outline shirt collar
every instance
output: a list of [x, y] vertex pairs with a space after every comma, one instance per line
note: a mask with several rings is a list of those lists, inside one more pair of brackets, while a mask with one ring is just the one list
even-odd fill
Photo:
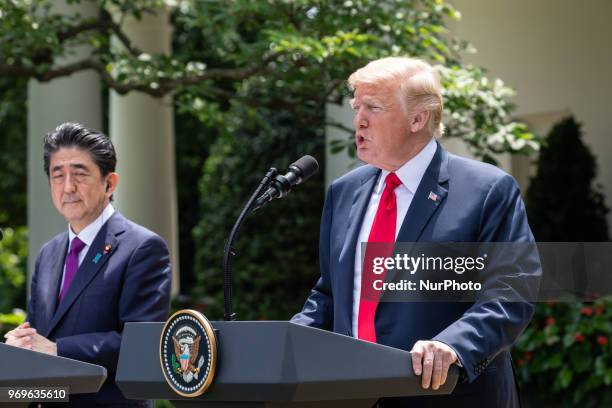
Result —
[[[407, 188], [411, 193], [415, 193], [421, 181], [423, 176], [435, 154], [437, 148], [436, 139], [432, 137], [428, 143], [418, 154], [408, 161], [395, 171], [403, 186]], [[377, 192], [381, 192], [384, 186], [384, 182], [387, 176], [390, 172], [386, 170], [383, 170], [377, 186]]]
[[[104, 224], [113, 214], [115, 211], [114, 207], [109, 203], [95, 220], [83, 229], [78, 235], [79, 239], [89, 247]], [[70, 244], [76, 236], [69, 224], [68, 229]]]

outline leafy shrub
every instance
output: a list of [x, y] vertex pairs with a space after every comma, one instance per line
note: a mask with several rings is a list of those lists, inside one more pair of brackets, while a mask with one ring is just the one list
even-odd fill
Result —
[[3, 314], [0, 313], [0, 341], [4, 341], [3, 335], [7, 332], [16, 327], [20, 324], [24, 322], [26, 315], [25, 311], [21, 309], [14, 309], [11, 313]]
[[[223, 137], [212, 147], [210, 156], [206, 162], [200, 186], [202, 220], [195, 231], [196, 245], [196, 265], [198, 284], [195, 289], [195, 294], [206, 299], [204, 312], [212, 319], [223, 319], [222, 262], [224, 245], [241, 208], [270, 166], [275, 166], [282, 175], [289, 164], [305, 154], [311, 154], [319, 160], [323, 158], [323, 137], [305, 121], [282, 113], [259, 111], [260, 115], [268, 115], [269, 123], [246, 124], [233, 134]], [[317, 175], [293, 191], [287, 199], [274, 201], [248, 218], [243, 225], [235, 247], [237, 255], [233, 263], [234, 298], [233, 307], [240, 320], [287, 319], [300, 310], [309, 290], [318, 276], [318, 232], [324, 192], [323, 175], [321, 170]]]
[[[609, 343], [612, 337], [612, 299], [601, 299], [593, 303], [544, 303], [537, 305], [534, 318], [516, 345], [514, 355], [522, 385], [529, 397], [558, 406], [570, 406], [595, 407], [612, 406], [612, 354]], [[582, 141], [580, 125], [570, 116], [553, 127], [539, 158], [537, 175], [531, 182], [527, 195], [527, 208], [530, 224], [537, 241], [609, 241], [607, 221], [605, 217], [608, 211], [599, 187], [592, 186], [597, 172], [594, 156]]]
[[612, 338], [612, 304], [609, 299], [590, 304], [560, 303], [551, 302], [539, 305], [535, 316], [515, 347], [515, 360], [522, 386], [530, 394], [537, 395], [546, 402], [564, 406], [598, 407], [612, 406], [612, 394], [610, 390], [612, 383], [612, 353], [609, 342]]
[[4, 238], [0, 243], [0, 313], [11, 311], [14, 307], [21, 307], [25, 309], [26, 297], [26, 280], [27, 254], [28, 250], [27, 245], [27, 227], [20, 227], [15, 229], [10, 228], [4, 229]]

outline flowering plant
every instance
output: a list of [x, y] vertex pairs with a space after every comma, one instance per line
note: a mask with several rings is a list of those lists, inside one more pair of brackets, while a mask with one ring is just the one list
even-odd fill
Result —
[[612, 299], [603, 299], [592, 303], [561, 303], [551, 302], [539, 304], [532, 321], [518, 341], [513, 351], [520, 383], [527, 397], [554, 403], [560, 405], [589, 407], [612, 406], [612, 354], [609, 343], [612, 335]]

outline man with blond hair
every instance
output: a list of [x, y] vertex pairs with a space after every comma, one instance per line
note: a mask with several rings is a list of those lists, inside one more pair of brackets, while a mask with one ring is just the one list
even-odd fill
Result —
[[[533, 242], [519, 190], [513, 178], [496, 167], [450, 154], [435, 139], [444, 133], [442, 118], [443, 102], [441, 85], [435, 69], [421, 60], [397, 57], [373, 61], [353, 73], [347, 81], [354, 92], [353, 101], [356, 153], [365, 164], [333, 182], [328, 191], [321, 221], [320, 242], [320, 276], [301, 312], [293, 317], [294, 322], [328, 330], [412, 352], [412, 371], [421, 378], [422, 387], [436, 389], [446, 382], [449, 366], [458, 365], [465, 379], [457, 385], [451, 395], [383, 399], [378, 405], [385, 407], [405, 407], [438, 406], [447, 403], [455, 407], [470, 406], [519, 407], [519, 399], [509, 349], [533, 315], [533, 305], [527, 301], [509, 303], [493, 299], [472, 303], [434, 302], [384, 302], [364, 295], [372, 281], [367, 268], [362, 272], [362, 242]], [[538, 277], [539, 270], [520, 272], [529, 278]]]

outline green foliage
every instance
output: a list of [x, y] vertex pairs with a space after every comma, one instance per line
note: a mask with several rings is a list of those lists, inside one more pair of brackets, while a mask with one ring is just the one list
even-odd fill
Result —
[[[207, 299], [205, 312], [211, 319], [221, 319], [223, 315], [222, 280], [222, 258], [225, 241], [241, 207], [272, 164], [282, 171], [296, 158], [308, 153], [318, 157], [323, 155], [322, 136], [316, 123], [306, 123], [286, 113], [280, 113], [261, 108], [259, 114], [269, 117], [268, 123], [244, 123], [243, 127], [231, 134], [222, 135], [214, 146], [206, 163], [200, 184], [202, 220], [194, 232], [197, 241], [196, 266], [198, 273], [197, 294]], [[250, 217], [244, 224], [235, 248], [237, 255], [233, 264], [234, 288], [234, 309], [241, 320], [273, 319], [287, 319], [300, 308], [317, 273], [317, 248], [319, 217], [323, 200], [323, 177], [320, 173], [291, 193], [290, 199], [274, 202]], [[236, 117], [248, 117], [250, 113], [242, 111], [243, 107], [236, 105]]]
[[26, 313], [21, 309], [15, 309], [10, 313], [5, 313], [7, 314], [0, 313], [0, 338], [4, 339], [3, 338], [4, 334], [9, 331], [16, 327], [25, 321]]
[[508, 100], [515, 93], [499, 79], [489, 80], [482, 69], [472, 66], [461, 67], [457, 66], [447, 67], [439, 65], [437, 69], [441, 76], [444, 89], [445, 111], [443, 122], [446, 126], [445, 136], [450, 137], [461, 137], [474, 155], [487, 162], [495, 164], [496, 160], [492, 155], [507, 152], [513, 154], [521, 154], [528, 155], [539, 150], [541, 142], [540, 138], [530, 132], [525, 124], [507, 121], [514, 107]]
[[[537, 396], [541, 403], [553, 404], [559, 406], [603, 407], [612, 405], [612, 354], [610, 343], [612, 339], [612, 300], [603, 299], [591, 304], [559, 303], [552, 302], [538, 305], [536, 315], [515, 346], [514, 355], [518, 370], [519, 378], [526, 393]], [[546, 389], [548, 393], [541, 393], [541, 389]]]
[[[534, 318], [517, 343], [514, 353], [522, 386], [529, 394], [538, 396], [542, 403], [551, 403], [557, 406], [599, 407], [612, 405], [612, 353], [609, 342], [612, 338], [612, 299], [601, 299], [594, 303], [543, 303], [537, 305]], [[527, 209], [530, 224], [537, 241], [605, 241], [609, 239], [605, 216], [607, 212], [603, 196], [593, 185], [596, 174], [595, 158], [581, 140], [580, 125], [570, 116], [561, 121], [552, 129], [540, 154], [537, 175], [532, 180], [527, 193]], [[547, 389], [549, 393], [541, 393], [541, 389]]]
[[551, 131], [539, 156], [537, 174], [531, 181], [527, 194], [527, 212], [534, 235], [538, 241], [577, 241], [609, 241], [606, 217], [608, 211], [600, 186], [593, 186], [597, 174], [595, 158], [588, 148], [582, 141], [580, 126], [572, 116], [559, 122]]
[[16, 229], [8, 228], [4, 230], [4, 238], [0, 243], [0, 313], [9, 311], [16, 307], [20, 307], [25, 308], [26, 296], [26, 276], [27, 254], [27, 230], [24, 226]]
[[27, 118], [26, 102], [27, 98], [27, 83], [26, 79], [13, 80], [0, 77], [0, 207], [0, 227], [7, 226], [18, 227], [26, 224], [27, 213], [26, 208], [26, 152], [27, 132], [26, 128]]
[[166, 400], [155, 400], [155, 407], [158, 408], [174, 408], [174, 406], [170, 401]]
[[193, 228], [200, 220], [200, 194], [197, 186], [202, 174], [202, 166], [204, 161], [209, 155], [210, 146], [216, 138], [215, 129], [207, 129], [202, 126], [202, 121], [206, 121], [206, 117], [201, 119], [188, 112], [178, 110], [175, 114], [175, 143], [177, 175], [178, 180], [177, 185], [178, 204], [179, 208], [178, 215], [180, 268], [181, 288], [192, 288], [196, 281], [194, 271], [193, 255], [197, 249], [192, 233]]
[[[528, 153], [538, 148], [539, 142], [524, 126], [509, 120], [511, 90], [500, 81], [486, 79], [481, 68], [462, 65], [460, 54], [472, 50], [469, 44], [453, 37], [446, 28], [447, 20], [459, 19], [460, 13], [443, 0], [353, 0], [339, 1], [275, 0], [266, 1], [238, 0], [225, 1], [97, 0], [98, 13], [93, 17], [56, 13], [48, 0], [4, 2], [0, 7], [0, 73], [48, 80], [85, 69], [96, 70], [106, 85], [122, 94], [135, 90], [157, 96], [174, 93], [182, 110], [192, 112], [202, 120], [223, 123], [227, 102], [233, 100], [253, 106], [273, 101], [278, 106], [310, 105], [314, 110], [329, 102], [340, 102], [347, 91], [344, 82], [350, 73], [370, 60], [388, 55], [409, 55], [423, 58], [437, 65], [447, 89], [445, 96], [449, 112], [449, 136], [465, 138], [476, 156], [493, 162], [493, 154], [505, 151]], [[172, 5], [172, 20], [177, 28], [174, 51], [170, 54], [148, 54], [139, 50], [123, 30], [122, 23], [129, 17], [141, 18], [146, 14], [158, 12], [165, 5]], [[59, 62], [74, 53], [74, 45], [87, 45], [90, 53], [75, 63]], [[336, 146], [337, 150], [353, 148], [348, 140]], [[257, 89], [266, 88], [267, 101], [261, 101]], [[119, 40], [112, 47], [108, 40], [112, 34]]]
[[[23, 322], [25, 318], [26, 298], [26, 283], [27, 247], [27, 230], [24, 226], [15, 229], [9, 228], [4, 229], [4, 238], [0, 243], [0, 336]], [[17, 307], [21, 309], [13, 309]]]
[[[233, 1], [220, 6], [217, 2], [197, 1], [179, 8], [175, 14], [175, 24], [186, 30], [178, 36], [178, 43], [188, 44], [189, 56], [201, 60], [201, 73], [224, 67], [232, 70], [242, 66], [255, 67], [252, 75], [232, 84], [228, 81], [205, 81], [196, 88], [179, 88], [179, 103], [184, 110], [191, 110], [207, 123], [223, 123], [223, 108], [212, 95], [231, 97], [233, 91], [237, 101], [254, 106], [270, 103], [278, 107], [303, 106], [315, 110], [330, 102], [340, 103], [348, 93], [345, 82], [351, 72], [373, 59], [391, 55], [413, 55], [435, 63], [445, 86], [446, 122], [448, 126], [448, 137], [462, 137], [477, 157], [493, 162], [494, 153], [508, 152], [528, 154], [539, 149], [540, 142], [524, 125], [508, 120], [513, 107], [507, 100], [514, 92], [498, 79], [488, 79], [481, 68], [461, 65], [460, 52], [471, 50], [469, 44], [451, 37], [445, 26], [446, 20], [459, 18], [459, 14], [452, 6], [441, 1], [362, 1], [337, 2], [283, 1], [269, 2]], [[347, 139], [335, 142], [334, 153], [345, 151], [352, 155], [354, 148], [352, 134]], [[194, 41], [193, 32], [199, 32], [199, 40]]]

